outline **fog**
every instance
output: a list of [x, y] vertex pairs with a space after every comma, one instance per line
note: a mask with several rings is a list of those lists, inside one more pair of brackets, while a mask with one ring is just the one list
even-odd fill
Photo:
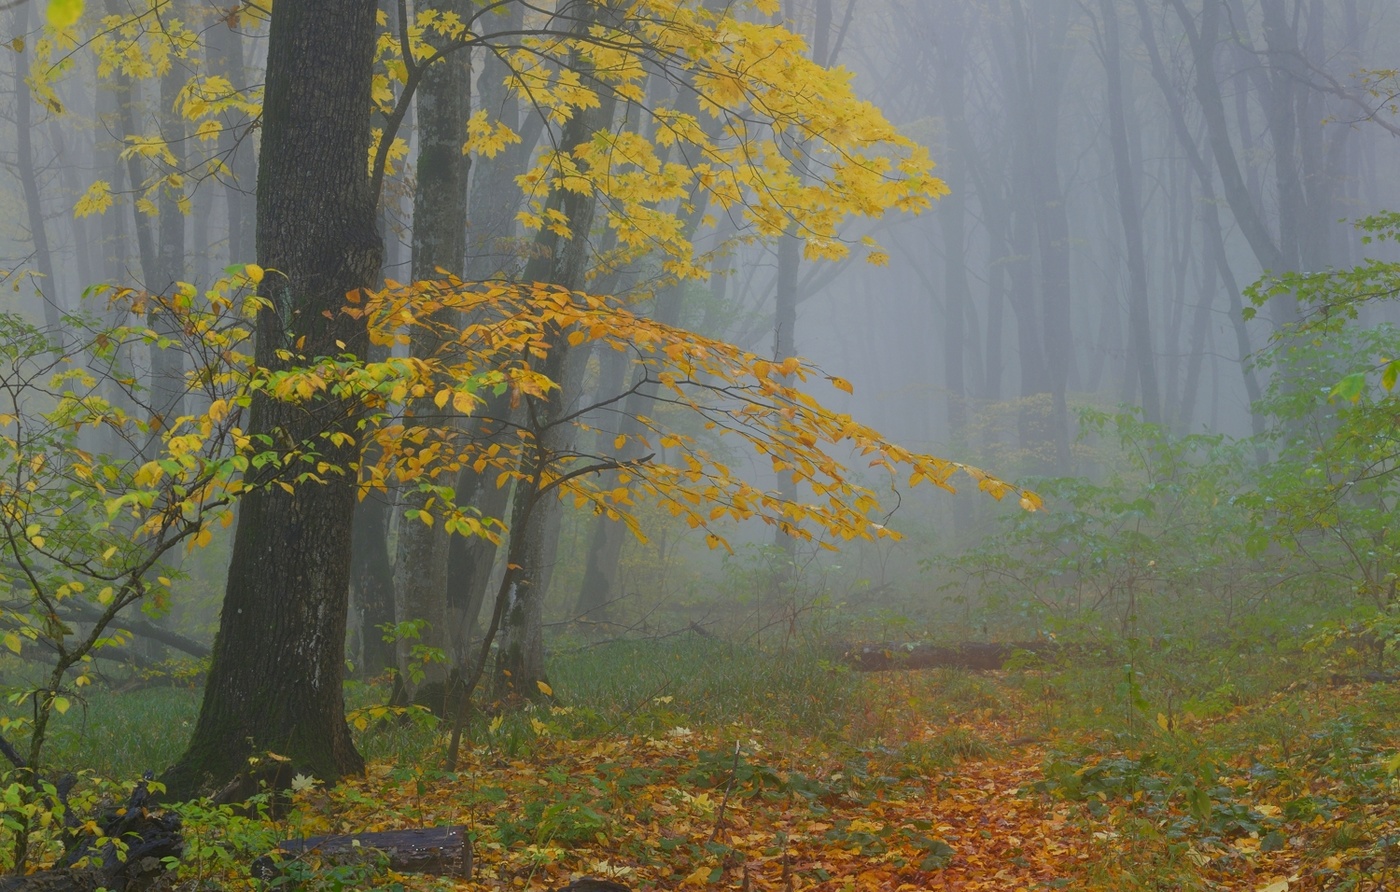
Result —
[[[840, 261], [782, 260], [783, 238], [750, 239], [707, 259], [711, 278], [685, 283], [677, 323], [777, 359], [795, 353], [853, 384], [853, 394], [823, 391], [820, 398], [907, 447], [984, 467], [1006, 480], [1102, 479], [1122, 463], [1105, 454], [1111, 437], [1081, 428], [1080, 411], [1130, 409], [1171, 435], [1206, 433], [1246, 439], [1272, 424], [1256, 401], [1269, 390], [1271, 370], [1253, 358], [1307, 309], [1275, 299], [1246, 322], [1247, 287], [1263, 274], [1351, 267], [1367, 253], [1351, 221], [1400, 204], [1396, 62], [1400, 13], [1386, 0], [784, 0], [778, 18], [806, 37], [817, 63], [848, 71], [858, 93], [929, 150], [949, 191], [925, 211], [846, 220], [840, 236], [852, 246], [871, 236], [888, 257], [872, 265], [860, 249]], [[257, 105], [267, 28], [256, 19], [182, 5], [191, 53], [166, 70], [149, 48], [151, 20], [115, 1], [103, 26], [90, 9], [77, 42], [56, 41], [40, 29], [32, 2], [7, 11], [4, 113], [0, 266], [6, 285], [3, 309], [52, 327], [97, 282], [168, 292], [178, 280], [206, 287], [229, 265], [253, 262]], [[706, 549], [703, 534], [651, 511], [649, 543], [627, 542], [609, 584], [609, 628], [651, 635], [694, 622], [761, 630], [820, 606], [915, 615], [951, 603], [936, 589], [957, 576], [930, 563], [975, 548], [1021, 509], [973, 495], [899, 488], [878, 518], [906, 539], [859, 544], [833, 558], [800, 543], [774, 558], [768, 526], [734, 525], [734, 554]], [[523, 102], [502, 95], [500, 60], [474, 53], [472, 107], [513, 119], [526, 142], [494, 159], [474, 158], [469, 186], [466, 279], [521, 272], [519, 197], [502, 198], [498, 165], [524, 163], [542, 129]], [[387, 279], [411, 278], [419, 109], [409, 110], [380, 202]], [[215, 626], [228, 543], [223, 532], [206, 552], [187, 557], [168, 624], [205, 638]], [[587, 514], [567, 514], [555, 529], [548, 622], [568, 631], [593, 540]], [[187, 79], [220, 76], [208, 131], [174, 113]], [[403, 511], [392, 495], [379, 499], [380, 560], [393, 560]], [[363, 567], [355, 591], [360, 630], [394, 619], [393, 609], [368, 615]], [[161, 356], [133, 352], [132, 369], [160, 390]], [[478, 612], [489, 588], [478, 557], [472, 592], [448, 596]], [[708, 249], [727, 237], [723, 221], [702, 224], [695, 243]], [[621, 291], [648, 275], [641, 262], [606, 281]], [[764, 461], [739, 458], [761, 487], [778, 486]], [[1368, 324], [1396, 318], [1393, 307], [1363, 307]], [[960, 600], [953, 613], [986, 630]], [[110, 60], [138, 44], [127, 66]]]

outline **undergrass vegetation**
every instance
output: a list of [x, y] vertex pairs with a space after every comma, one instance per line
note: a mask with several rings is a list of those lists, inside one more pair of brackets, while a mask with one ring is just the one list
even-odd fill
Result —
[[[270, 837], [465, 820], [474, 832], [483, 882], [551, 883], [604, 866], [635, 887], [668, 886], [699, 874], [713, 885], [743, 885], [740, 857], [768, 864], [780, 883], [784, 850], [796, 882], [833, 883], [842, 868], [876, 865], [907, 882], [933, 882], [935, 873], [975, 875], [968, 853], [1004, 849], [1011, 870], [1059, 880], [1082, 889], [1204, 889], [1239, 875], [1263, 889], [1273, 877], [1303, 876], [1291, 888], [1368, 888], [1397, 869], [1400, 692], [1392, 682], [1339, 677], [1346, 645], [1322, 649], [1286, 641], [1265, 654], [1243, 653], [1234, 642], [1137, 650], [1125, 644], [1028, 659], [996, 673], [948, 669], [859, 673], [829, 650], [771, 652], [690, 634], [650, 642], [559, 642], [551, 666], [555, 696], [518, 712], [476, 714], [468, 725], [468, 759], [457, 773], [440, 770], [445, 728], [429, 715], [381, 710], [387, 687], [364, 683], [348, 689], [352, 718], [369, 717], [356, 738], [373, 765], [368, 779], [328, 792], [313, 784], [296, 794], [292, 816], [248, 823], [218, 809], [193, 810], [187, 819], [201, 840], [198, 870], [226, 884]], [[179, 751], [200, 695], [190, 687], [149, 686], [124, 692], [100, 689], [60, 719], [54, 732], [55, 762], [121, 778], [164, 767]], [[962, 831], [959, 814], [985, 822], [994, 811], [1005, 825], [990, 839]], [[768, 841], [745, 849], [738, 828]], [[389, 882], [362, 872], [356, 883]]]

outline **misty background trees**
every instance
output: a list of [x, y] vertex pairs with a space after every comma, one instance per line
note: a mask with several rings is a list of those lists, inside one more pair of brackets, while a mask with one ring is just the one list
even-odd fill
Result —
[[[515, 84], [522, 32], [581, 35], [624, 26], [615, 3], [562, 3], [548, 15], [522, 4], [425, 3], [412, 38], [386, 8], [375, 48], [358, 35], [373, 108], [369, 132], [337, 113], [315, 134], [346, 152], [345, 170], [308, 194], [365, 203], [351, 170], [366, 153], [377, 233], [368, 232], [369, 207], [342, 210], [360, 270], [327, 272], [319, 314], [356, 286], [436, 277], [533, 282], [630, 297], [639, 312], [775, 359], [804, 355], [854, 384], [836, 407], [912, 448], [990, 466], [1002, 475], [1097, 481], [1055, 487], [1065, 505], [1100, 506], [1115, 472], [1131, 467], [1157, 481], [1164, 462], [1111, 456], [1109, 442], [1147, 443], [1135, 419], [1182, 438], [1166, 464], [1187, 468], [1221, 436], [1257, 438], [1226, 463], [1241, 474], [1290, 450], [1278, 431], [1306, 428], [1325, 407], [1299, 405], [1299, 391], [1331, 388], [1325, 365], [1303, 380], [1279, 351], [1262, 363], [1259, 353], [1314, 311], [1282, 288], [1249, 317], [1247, 286], [1258, 278], [1348, 268], [1364, 258], [1350, 221], [1398, 204], [1393, 71], [1400, 24], [1382, 0], [1094, 0], [864, 0], [784, 0], [775, 10], [742, 10], [739, 21], [788, 23], [817, 67], [850, 73], [855, 91], [930, 151], [949, 190], [922, 215], [868, 212], [840, 232], [857, 250], [826, 260], [814, 210], [754, 201], [756, 225], [699, 187], [671, 200], [672, 234], [698, 250], [686, 256], [628, 241], [652, 207], [622, 193], [541, 188], [528, 172], [552, 151], [573, 159], [634, 130], [654, 144], [663, 164], [705, 165], [668, 133], [678, 121], [646, 113], [664, 107], [718, 129], [736, 120], [703, 115], [693, 71], [667, 69], [659, 54], [635, 83], [579, 57], [547, 63], [603, 88], [600, 101], [562, 119]], [[313, 231], [270, 224], [268, 201], [302, 202], [290, 186], [254, 198], [254, 183], [301, 157], [258, 155], [275, 126], [267, 20], [256, 9], [109, 0], [72, 36], [45, 34], [27, 3], [11, 10], [4, 207], [0, 246], [14, 310], [57, 331], [87, 286], [103, 281], [166, 293], [179, 281], [205, 286], [226, 266], [257, 260], [272, 269]], [[504, 610], [495, 693], [531, 696], [543, 674], [545, 622], [614, 635], [670, 617], [742, 620], [759, 637], [826, 599], [877, 608], [894, 591], [902, 610], [936, 585], [918, 564], [982, 543], [997, 525], [987, 504], [901, 494], [887, 525], [910, 535], [905, 544], [876, 543], [827, 561], [779, 520], [769, 529], [735, 526], [736, 554], [722, 563], [709, 556], [703, 535], [646, 505], [637, 509], [650, 540], [632, 541], [615, 517], [546, 500], [528, 521], [495, 472], [466, 466], [450, 482], [456, 504], [521, 524], [521, 593]], [[350, 530], [348, 488], [324, 520], [351, 564], [351, 662], [365, 676], [397, 668], [408, 697], [467, 668], [506, 569], [502, 548], [414, 522], [432, 494], [390, 486], [358, 502]], [[481, 441], [535, 424], [554, 452], [634, 460], [652, 383], [604, 351], [558, 343], [544, 370], [564, 394], [525, 423], [503, 398], [452, 424]], [[214, 629], [227, 539], [191, 566], [167, 623], [206, 635]], [[184, 370], [171, 350], [133, 349], [122, 358], [164, 417], [182, 411]], [[823, 148], [786, 134], [783, 188], [795, 197], [820, 170]], [[1127, 498], [1102, 524], [1100, 562], [1131, 565], [1123, 531], [1149, 513]], [[277, 331], [304, 333], [319, 353], [369, 346], [292, 312]], [[237, 584], [268, 597], [306, 565], [295, 554], [261, 566], [277, 584], [240, 575]], [[1140, 571], [1104, 583], [1076, 565], [1073, 584], [1133, 595]], [[444, 348], [419, 329], [398, 353], [421, 358]], [[324, 594], [329, 629], [336, 629], [341, 577]], [[285, 518], [275, 492], [243, 510]], [[1196, 504], [1181, 507], [1182, 528], [1210, 529]], [[788, 478], [755, 461], [755, 477], [780, 492]], [[588, 406], [583, 430], [549, 421]], [[1394, 318], [1384, 305], [1364, 305], [1362, 324]], [[476, 15], [471, 39], [443, 23]], [[405, 419], [442, 408], [406, 400]], [[1065, 581], [1021, 576], [1030, 591]]]

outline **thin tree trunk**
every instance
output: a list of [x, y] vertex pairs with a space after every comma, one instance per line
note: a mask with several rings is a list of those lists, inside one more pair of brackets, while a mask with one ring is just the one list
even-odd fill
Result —
[[[439, 278], [441, 270], [460, 277], [465, 271], [469, 158], [461, 151], [470, 114], [471, 68], [469, 51], [459, 48], [426, 70], [416, 94], [419, 150], [417, 159], [412, 242], [412, 277], [415, 282]], [[416, 688], [418, 673], [409, 671], [415, 644], [440, 651], [444, 660], [421, 662], [421, 678], [426, 682], [445, 682], [452, 659], [452, 642], [447, 605], [449, 540], [440, 511], [431, 525], [416, 518], [435, 514], [434, 498], [411, 487], [403, 493], [395, 579], [395, 608], [397, 621], [423, 620], [417, 641], [405, 636], [398, 641], [396, 662], [410, 696]], [[408, 403], [406, 424], [441, 428], [456, 422], [444, 418], [430, 396]], [[445, 346], [442, 339], [421, 328], [411, 334], [410, 355], [424, 360], [437, 357]], [[468, 20], [472, 9], [466, 0], [440, 0], [428, 9]], [[434, 319], [434, 323], [451, 323], [459, 313]]]
[[[967, 191], [955, 188], [939, 201], [937, 216], [944, 248], [943, 319], [944, 386], [946, 394], [945, 414], [950, 442], [959, 443], [966, 432], [968, 391], [965, 374], [965, 322], [971, 300], [967, 271]], [[965, 120], [966, 31], [961, 7], [955, 4], [943, 10], [947, 17], [938, 53], [939, 104], [947, 120], [952, 146], [948, 163], [955, 181], [961, 168], [970, 165], [971, 148], [966, 143], [967, 126]]]
[[[1247, 186], [1236, 155], [1230, 141], [1214, 56], [1219, 33], [1221, 0], [1204, 0], [1200, 29], [1185, 7], [1183, 0], [1168, 0], [1176, 11], [1186, 33], [1196, 66], [1194, 88], [1206, 124], [1209, 144], [1227, 201], [1243, 234], [1263, 268], [1282, 271], [1286, 268], [1284, 256], [1270, 233]], [[1145, 15], [1139, 2], [1140, 14]]]
[[[472, 166], [467, 237], [466, 278], [471, 281], [513, 277], [518, 271], [519, 252], [511, 240], [522, 195], [514, 179], [523, 171], [543, 128], [542, 116], [533, 115], [525, 125], [519, 121], [518, 102], [505, 87], [509, 68], [494, 54], [487, 53], [477, 83], [478, 106], [522, 136], [522, 143], [508, 147], [493, 158], [479, 157]], [[446, 584], [454, 652], [464, 655], [476, 632], [477, 619], [487, 598], [498, 548], [486, 538], [450, 537]], [[456, 502], [476, 508], [485, 517], [504, 518], [510, 502], [510, 487], [497, 487], [493, 476], [478, 474], [470, 466], [462, 468], [456, 484]], [[513, 2], [504, 8], [501, 30], [517, 30], [523, 26], [524, 5]], [[503, 418], [509, 414], [507, 396], [489, 397], [481, 416]], [[485, 439], [501, 434], [475, 418], [465, 422], [474, 438]]]
[[[1152, 72], [1166, 101], [1173, 130], [1193, 169], [1200, 187], [1206, 255], [1215, 265], [1226, 288], [1231, 323], [1239, 356], [1239, 366], [1250, 407], [1251, 429], [1257, 439], [1264, 433], [1265, 419], [1257, 408], [1262, 389], [1252, 364], [1253, 349], [1243, 313], [1241, 293], [1228, 259], [1215, 191], [1213, 171], [1200, 151], [1186, 121], [1184, 109], [1174, 90], [1169, 76], [1158, 50], [1146, 0], [1135, 0], [1141, 24], [1141, 40], [1148, 52]], [[1257, 446], [1256, 457], [1261, 464], [1265, 458], [1262, 446]], [[1224, 126], [1222, 105], [1219, 110], [1220, 126]], [[1178, 5], [1178, 16], [1185, 16], [1184, 8]], [[1219, 96], [1217, 91], [1214, 98], [1219, 105]], [[1190, 29], [1189, 18], [1183, 20]]]
[[[28, 84], [30, 47], [15, 53], [14, 83], [16, 138], [16, 171], [21, 182], [34, 263], [40, 276], [36, 289], [42, 302], [45, 325], [57, 353], [60, 357], [66, 353], [62, 318], [65, 312], [54, 269], [48, 238], [33, 151], [32, 98]], [[28, 3], [16, 8], [15, 31], [23, 36], [28, 30]]]
[[[253, 202], [249, 199], [256, 180], [256, 162], [251, 122], [240, 112], [226, 112], [219, 138], [219, 151], [230, 172], [223, 180], [227, 225], [227, 239], [228, 259], [230, 264], [244, 263], [251, 259], [254, 248], [254, 227]], [[219, 21], [211, 25], [207, 33], [211, 68], [228, 79], [234, 90], [247, 90], [247, 77], [241, 36], [230, 21]]]
[[1145, 420], [1152, 424], [1161, 424], [1161, 404], [1152, 345], [1146, 260], [1143, 241], [1142, 213], [1135, 168], [1129, 150], [1126, 121], [1127, 110], [1123, 94], [1121, 50], [1115, 0], [1098, 0], [1101, 15], [1108, 107], [1109, 131], [1117, 190], [1119, 217], [1124, 238], [1129, 276], [1129, 328]]
[[[154, 293], [169, 294], [186, 278], [185, 259], [185, 189], [168, 181], [161, 188], [158, 203], [158, 226], [154, 268], [144, 268], [147, 289]], [[184, 177], [186, 160], [184, 120], [175, 107], [188, 74], [170, 42], [171, 64], [167, 73], [160, 78], [158, 119], [161, 137], [171, 155], [169, 175]], [[183, 414], [185, 387], [183, 354], [177, 350], [164, 349], [152, 343], [150, 356], [151, 392], [154, 409], [166, 424]], [[180, 335], [180, 326], [170, 313], [156, 310], [148, 313], [147, 322], [158, 335], [174, 339]], [[183, 3], [173, 3], [169, 11], [174, 15], [183, 16]]]
[[[495, 695], [504, 699], [539, 696], [538, 683], [546, 679], [543, 644], [543, 607], [552, 571], [562, 507], [554, 493], [540, 499], [541, 472], [572, 445], [572, 428], [555, 422], [578, 398], [586, 350], [572, 350], [556, 332], [540, 371], [560, 387], [550, 398], [527, 398], [525, 409], [533, 459], [526, 460], [527, 479], [516, 483], [510, 530], [512, 553], [516, 553], [517, 537], [521, 537], [521, 569], [508, 572], [514, 596], [503, 617], [496, 666]], [[596, 195], [559, 189], [550, 194], [546, 205], [563, 213], [570, 233], [566, 238], [546, 227], [540, 230], [523, 276], [526, 282], [545, 282], [571, 289], [580, 288], [592, 252], [588, 241], [596, 209]], [[599, 84], [600, 104], [596, 108], [578, 111], [560, 130], [559, 150], [568, 154], [591, 138], [596, 130], [611, 126], [616, 100], [610, 90]], [[612, 11], [602, 0], [578, 0], [570, 6], [574, 31], [585, 30]]]

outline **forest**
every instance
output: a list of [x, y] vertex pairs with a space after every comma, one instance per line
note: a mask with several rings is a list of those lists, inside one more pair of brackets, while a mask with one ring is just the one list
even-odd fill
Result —
[[889, 890], [1382, 890], [1400, 888], [1400, 392], [1400, 12], [1387, 0], [11, 0], [0, 12], [0, 608], [0, 890], [172, 889]]

